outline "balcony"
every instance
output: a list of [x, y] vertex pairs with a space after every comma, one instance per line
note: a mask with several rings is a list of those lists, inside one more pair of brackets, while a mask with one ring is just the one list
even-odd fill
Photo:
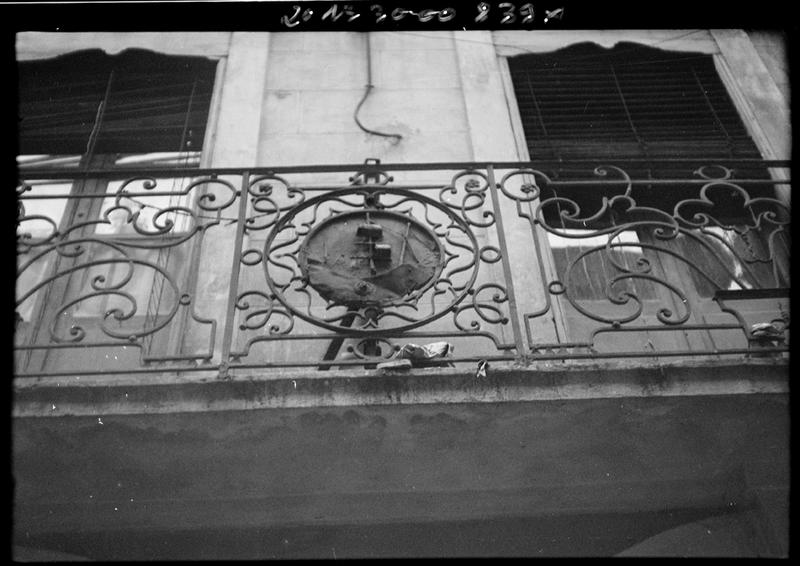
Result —
[[360, 165], [210, 169], [185, 168], [84, 170], [77, 167], [21, 169], [18, 196], [16, 377], [193, 374], [232, 377], [295, 369], [330, 372], [372, 370], [405, 359], [405, 366], [478, 369], [490, 363], [525, 368], [544, 362], [633, 358], [644, 365], [674, 359], [782, 358], [788, 356], [790, 211], [787, 203], [788, 161], [661, 161], [385, 164], [370, 160]]
[[[14, 401], [15, 545], [95, 558], [321, 557], [338, 552], [338, 556], [487, 553], [521, 554], [614, 554], [658, 533], [702, 520], [701, 538], [752, 529], [722, 550], [735, 555], [784, 556], [788, 547], [788, 251], [789, 209], [780, 196], [788, 181], [786, 162], [630, 163], [467, 163], [235, 169], [24, 170], [19, 189], [17, 320]], [[409, 359], [413, 369], [381, 369], [411, 347], [448, 343], [446, 356]], [[467, 549], [462, 533], [484, 533]], [[528, 540], [524, 549], [503, 541]]]

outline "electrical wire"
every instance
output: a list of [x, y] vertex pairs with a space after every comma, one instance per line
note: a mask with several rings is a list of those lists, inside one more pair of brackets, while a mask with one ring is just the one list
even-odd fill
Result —
[[364, 95], [354, 111], [354, 120], [361, 130], [369, 134], [378, 136], [396, 139], [395, 144], [399, 143], [403, 135], [391, 133], [385, 133], [370, 129], [364, 126], [359, 119], [358, 115], [362, 106], [366, 101], [374, 87], [372, 83], [372, 75], [371, 52], [370, 37], [368, 32], [366, 36], [367, 80]]

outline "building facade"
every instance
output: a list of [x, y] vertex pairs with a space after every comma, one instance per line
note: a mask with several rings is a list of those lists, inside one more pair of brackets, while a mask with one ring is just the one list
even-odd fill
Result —
[[44, 550], [94, 558], [198, 557], [633, 554], [784, 555], [788, 552], [789, 100], [785, 43], [780, 34], [737, 30], [543, 31], [18, 34], [20, 121], [18, 256], [14, 405], [15, 544], [21, 556]]

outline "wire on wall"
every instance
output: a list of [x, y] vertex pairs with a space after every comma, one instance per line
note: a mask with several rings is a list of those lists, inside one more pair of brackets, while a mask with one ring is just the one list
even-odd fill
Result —
[[370, 34], [366, 32], [366, 50], [367, 72], [367, 83], [363, 97], [357, 106], [354, 112], [354, 119], [359, 128], [368, 134], [391, 138], [395, 140], [395, 144], [399, 143], [403, 136], [399, 134], [381, 132], [370, 129], [364, 126], [359, 119], [358, 115], [361, 108], [369, 96], [374, 86], [372, 83], [372, 74], [371, 51]]

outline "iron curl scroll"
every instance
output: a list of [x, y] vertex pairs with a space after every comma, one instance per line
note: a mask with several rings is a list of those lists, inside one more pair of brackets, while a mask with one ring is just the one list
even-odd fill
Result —
[[[751, 178], [740, 181], [733, 167], [711, 164], [696, 167], [684, 177], [635, 177], [619, 165], [599, 165], [581, 175], [569, 162], [551, 166], [511, 169], [497, 185], [501, 195], [516, 203], [518, 217], [528, 220], [534, 242], [544, 240], [535, 247], [539, 264], [552, 266], [541, 270], [547, 295], [569, 304], [571, 316], [584, 318], [610, 331], [637, 323], [653, 330], [650, 319], [665, 329], [714, 328], [709, 322], [698, 326], [696, 305], [706, 299], [696, 297], [698, 280], [712, 290], [739, 289], [750, 290], [782, 284], [778, 265], [787, 260], [790, 213], [788, 203], [774, 195], [774, 188], [781, 181]], [[552, 308], [548, 298], [543, 309], [525, 314], [526, 320], [544, 316]], [[558, 253], [558, 261], [547, 257], [546, 247]], [[772, 268], [773, 278], [763, 276], [764, 267]], [[663, 193], [663, 206], [653, 194]], [[533, 345], [532, 326], [528, 326], [529, 339]], [[737, 328], [731, 324], [719, 324], [719, 328]]]
[[[466, 297], [476, 278], [481, 261], [480, 248], [471, 228], [472, 224], [448, 206], [423, 195], [388, 186], [367, 190], [356, 185], [305, 200], [285, 213], [275, 224], [265, 242], [262, 263], [267, 284], [272, 295], [294, 316], [330, 331], [354, 333], [374, 333], [407, 331], [424, 325], [444, 316]], [[448, 233], [458, 233], [465, 241], [452, 246], [444, 238], [444, 263], [441, 273], [420, 290], [390, 304], [370, 308], [354, 307], [346, 303], [322, 299], [317, 292], [309, 288], [307, 276], [303, 274], [298, 259], [302, 236], [313, 237], [315, 228], [329, 219], [346, 218], [355, 214], [368, 214], [371, 209], [374, 216], [389, 214], [396, 219], [408, 218], [407, 222], [418, 222], [420, 218], [429, 218], [434, 212], [441, 220], [438, 225]], [[320, 308], [344, 310], [333, 319], [316, 314]], [[446, 306], [433, 301], [429, 303], [424, 297], [450, 295]], [[355, 318], [346, 329], [339, 324], [347, 315]], [[299, 294], [305, 297], [304, 309], [298, 306]], [[319, 212], [324, 208], [329, 209], [327, 216], [319, 218]], [[436, 238], [434, 230], [430, 228], [431, 238]]]

